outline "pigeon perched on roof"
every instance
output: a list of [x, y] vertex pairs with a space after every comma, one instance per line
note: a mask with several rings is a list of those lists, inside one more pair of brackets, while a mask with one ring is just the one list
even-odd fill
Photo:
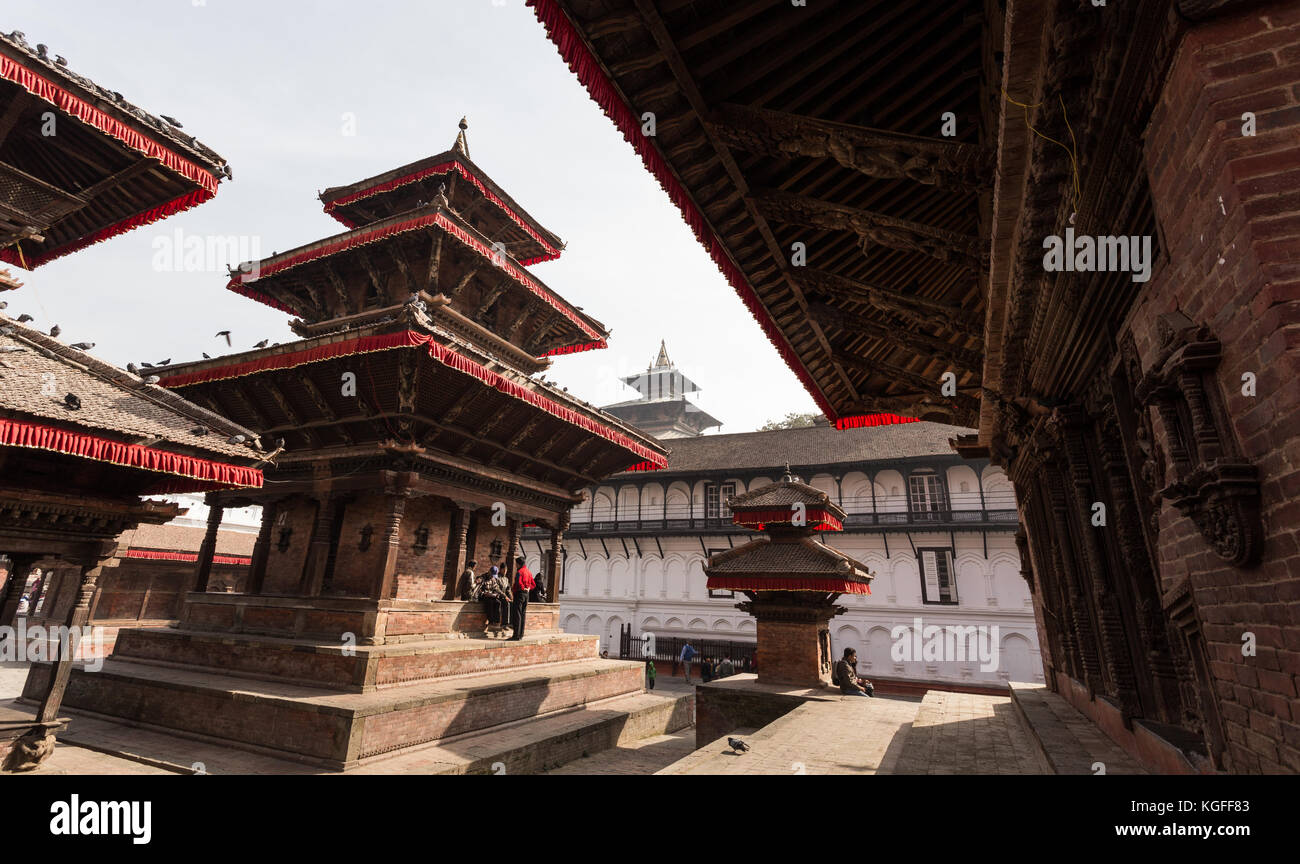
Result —
[[28, 314], [24, 313], [16, 319], [18, 323], [25, 323], [34, 320], [33, 316]]
[[237, 434], [227, 438], [227, 443], [235, 445], [241, 444], [248, 440], [245, 435]]
[[95, 343], [87, 342], [79, 342], [71, 345], [72, 348], [83, 351], [87, 351], [91, 349], [95, 346]]
[[157, 362], [156, 366], [165, 366], [170, 364], [171, 360], [169, 357], [168, 359], [162, 360]]
[[134, 375], [138, 375], [139, 371], [139, 367], [133, 363], [127, 363], [126, 369], [130, 374]]
[[61, 55], [56, 55], [55, 61], [57, 65], [64, 67], [68, 67], [68, 61]]
[[158, 383], [161, 379], [157, 376], [151, 375], [143, 379], [144, 383], [152, 385]]
[[206, 435], [208, 431], [207, 427], [200, 425], [190, 430], [193, 435], [199, 436]]
[[207, 359], [211, 359], [210, 355], [209, 355], [205, 352], [201, 352], [202, 354], [202, 358], [206, 360]]
[[81, 401], [78, 396], [72, 393], [67, 393], [64, 398], [64, 403], [70, 410], [79, 410], [81, 407]]
[[174, 118], [160, 114], [160, 118], [175, 128], [183, 128], [183, 124]]
[[56, 324], [51, 329], [49, 332], [49, 336], [56, 339], [61, 332], [61, 327]]
[[742, 740], [734, 737], [728, 737], [727, 742], [733, 753], [740, 753], [747, 752], [751, 749], [748, 744]]
[[252, 346], [255, 348], [263, 348], [268, 346], [270, 339], [265, 339]]

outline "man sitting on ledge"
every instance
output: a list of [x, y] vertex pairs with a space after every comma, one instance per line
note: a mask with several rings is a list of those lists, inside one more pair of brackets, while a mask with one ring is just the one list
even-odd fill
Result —
[[856, 670], [857, 657], [854, 648], [848, 647], [844, 649], [843, 659], [837, 662], [832, 679], [832, 683], [838, 686], [843, 694], [852, 694], [870, 697], [874, 695], [874, 687], [868, 680], [858, 677]]

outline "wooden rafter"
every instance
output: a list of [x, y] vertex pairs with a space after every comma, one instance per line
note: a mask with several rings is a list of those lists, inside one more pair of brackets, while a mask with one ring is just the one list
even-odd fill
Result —
[[923, 358], [941, 359], [950, 364], [958, 371], [978, 374], [982, 367], [981, 356], [978, 352], [957, 347], [937, 338], [886, 326], [865, 316], [848, 312], [838, 307], [822, 303], [809, 303], [809, 311], [823, 323], [838, 327], [852, 335], [869, 335], [911, 351]]

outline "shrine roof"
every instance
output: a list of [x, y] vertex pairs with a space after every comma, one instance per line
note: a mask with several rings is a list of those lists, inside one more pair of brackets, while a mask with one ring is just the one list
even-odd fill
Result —
[[[0, 181], [8, 190], [0, 212], [0, 260], [30, 269], [76, 250], [200, 204], [215, 195], [220, 178], [231, 176], [225, 159], [182, 130], [179, 121], [155, 116], [126, 101], [122, 95], [70, 70], [63, 59], [41, 45], [33, 49], [18, 30], [0, 37], [0, 107], [16, 129], [0, 142]], [[49, 122], [57, 123], [57, 135], [42, 134]], [[44, 117], [52, 108], [57, 112], [51, 121]]]
[[[874, 577], [866, 565], [836, 549], [808, 536], [774, 542], [770, 537], [762, 536], [750, 542], [710, 557], [705, 567], [710, 589], [747, 590], [821, 590], [845, 593], [870, 593], [868, 586]], [[834, 580], [832, 585], [822, 580]]]
[[310, 320], [323, 320], [329, 317], [322, 309], [310, 314], [296, 307], [308, 302], [315, 293], [310, 272], [299, 269], [311, 265], [326, 265], [366, 254], [357, 250], [372, 244], [395, 242], [394, 238], [413, 232], [439, 232], [450, 237], [480, 260], [484, 269], [493, 268], [505, 274], [514, 284], [557, 312], [569, 322], [573, 342], [549, 349], [545, 354], [560, 354], [605, 347], [608, 333], [603, 324], [562, 298], [511, 256], [494, 251], [491, 241], [458, 215], [443, 198], [433, 203], [277, 254], [255, 263], [242, 264], [239, 271], [233, 273], [227, 288], [270, 306]]
[[[261, 454], [245, 444], [230, 444], [226, 438], [243, 434], [251, 442], [257, 434], [77, 349], [0, 315], [0, 356], [0, 423], [6, 430], [0, 440], [11, 446], [28, 446], [137, 467], [206, 480], [202, 470], [189, 462], [204, 462], [223, 470], [216, 473], [238, 479], [230, 486], [261, 486], [261, 472], [245, 466], [258, 462]], [[91, 439], [69, 433], [86, 447], [73, 447], [57, 433], [70, 431], [68, 427], [95, 433], [107, 433], [109, 437]], [[71, 409], [65, 400], [68, 393], [79, 399], [79, 407]], [[193, 433], [200, 426], [207, 430], [203, 435]]]
[[326, 213], [349, 227], [355, 227], [379, 220], [359, 211], [359, 205], [367, 205], [385, 219], [395, 213], [394, 206], [401, 207], [396, 201], [405, 201], [417, 188], [426, 200], [432, 200], [440, 185], [454, 173], [462, 177], [503, 215], [522, 230], [536, 246], [529, 255], [519, 256], [525, 265], [557, 258], [564, 247], [563, 241], [524, 210], [456, 145], [449, 150], [347, 185], [328, 188], [319, 195]]

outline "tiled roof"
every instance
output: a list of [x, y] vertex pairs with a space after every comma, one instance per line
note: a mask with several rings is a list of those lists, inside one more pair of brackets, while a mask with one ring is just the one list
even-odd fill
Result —
[[729, 502], [730, 509], [750, 509], [787, 508], [799, 502], [810, 507], [832, 508], [839, 510], [830, 501], [826, 493], [809, 485], [797, 482], [778, 482], [762, 487], [751, 492], [732, 497]]
[[872, 576], [866, 566], [841, 552], [810, 537], [802, 537], [792, 541], [774, 542], [765, 536], [718, 554], [709, 559], [705, 568], [706, 574], [724, 576], [831, 576], [852, 581], [869, 582]]
[[663, 442], [670, 450], [667, 472], [695, 472], [725, 469], [780, 469], [787, 463], [796, 467], [814, 465], [896, 460], [909, 457], [955, 455], [948, 440], [976, 431], [963, 427], [931, 422], [916, 422], [842, 430], [829, 426], [815, 426], [771, 431], [727, 434], [675, 439]]
[[[241, 433], [251, 441], [257, 434], [157, 386], [147, 385], [139, 378], [0, 314], [0, 327], [11, 332], [0, 334], [0, 413], [36, 420], [53, 421], [133, 438], [148, 439], [210, 454], [243, 464], [258, 458], [258, 452], [246, 445], [228, 444], [226, 438]], [[81, 408], [72, 411], [63, 401], [69, 392], [80, 398]], [[204, 435], [195, 435], [190, 431], [201, 425], [210, 430]], [[8, 346], [24, 350], [5, 351]]]
[[[122, 548], [177, 551], [198, 553], [205, 535], [205, 528], [168, 525], [143, 525], [131, 531], [124, 532], [119, 539]], [[219, 530], [217, 540], [216, 554], [251, 556], [257, 537], [256, 533], [226, 530]]]

